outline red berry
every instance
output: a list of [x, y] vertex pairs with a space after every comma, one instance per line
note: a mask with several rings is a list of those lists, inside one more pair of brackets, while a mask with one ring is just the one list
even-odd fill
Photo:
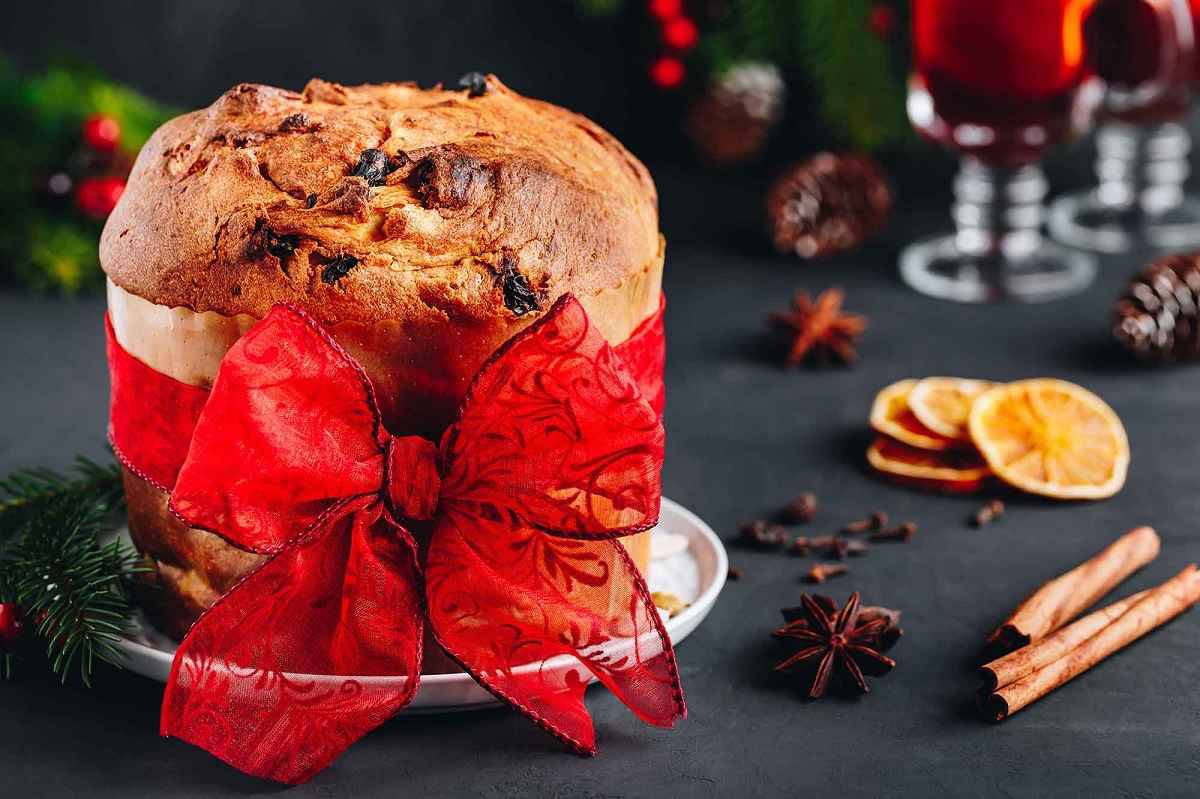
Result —
[[893, 6], [880, 2], [872, 5], [868, 15], [867, 25], [872, 34], [881, 39], [886, 39], [891, 35], [895, 28], [897, 20], [897, 15]]
[[648, 6], [651, 14], [656, 17], [662, 20], [668, 20], [676, 17], [680, 15], [682, 11], [682, 0], [649, 0]]
[[0, 603], [0, 650], [12, 650], [20, 640], [24, 626], [23, 618], [20, 610], [15, 603]]
[[689, 19], [685, 17], [678, 17], [665, 23], [663, 30], [663, 39], [671, 47], [682, 50], [690, 49], [696, 44], [698, 37], [698, 31], [696, 25]]
[[650, 76], [654, 83], [660, 87], [666, 89], [675, 88], [681, 84], [685, 75], [685, 67], [681, 60], [672, 56], [661, 56], [650, 66]]
[[126, 184], [122, 178], [112, 176], [87, 178], [79, 183], [75, 196], [76, 205], [81, 212], [96, 219], [104, 219], [112, 212], [125, 188]]
[[121, 134], [120, 126], [116, 119], [110, 116], [102, 114], [96, 114], [89, 117], [84, 121], [82, 129], [83, 139], [89, 147], [97, 151], [106, 152], [114, 150], [119, 143]]

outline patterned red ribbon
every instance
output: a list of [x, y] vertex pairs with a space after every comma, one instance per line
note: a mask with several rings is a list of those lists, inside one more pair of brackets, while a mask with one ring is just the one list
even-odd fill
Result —
[[[424, 620], [441, 646], [483, 686], [584, 755], [595, 753], [594, 730], [583, 700], [586, 668], [647, 723], [669, 727], [686, 712], [671, 645], [644, 581], [617, 538], [649, 529], [657, 522], [664, 436], [661, 424], [662, 309], [617, 350], [609, 347], [576, 299], [566, 295], [542, 318], [500, 348], [476, 376], [456, 421], [438, 443], [385, 431], [367, 374], [318, 324], [298, 310], [278, 306], [229, 350], [210, 393], [158, 374], [124, 351], [107, 328], [113, 391], [110, 434], [117, 453], [130, 469], [162, 488], [172, 487], [171, 508], [187, 524], [217, 533], [239, 547], [272, 556], [201, 616], [179, 647], [164, 698], [161, 731], [195, 743], [247, 773], [286, 782], [304, 782], [411, 700], [419, 682]], [[635, 380], [626, 363], [641, 367]]]

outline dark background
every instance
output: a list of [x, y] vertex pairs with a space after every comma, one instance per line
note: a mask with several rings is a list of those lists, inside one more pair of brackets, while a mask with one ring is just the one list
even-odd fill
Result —
[[236, 82], [258, 82], [299, 90], [311, 76], [344, 83], [414, 80], [423, 85], [454, 82], [467, 70], [493, 71], [518, 91], [573, 108], [599, 121], [622, 138], [651, 129], [637, 124], [637, 115], [647, 112], [652, 98], [643, 78], [648, 55], [643, 37], [652, 35], [639, 2], [629, 3], [638, 12], [598, 17], [580, 13], [571, 0], [432, 0], [311, 2], [211, 0], [202, 3], [50, 0], [46, 2], [10, 4], [0, 36], [0, 49], [23, 66], [34, 66], [57, 54], [76, 55], [98, 65], [115, 79], [133, 84], [157, 99], [185, 107], [202, 107]]
[[[195, 748], [156, 737], [160, 685], [104, 668], [94, 688], [62, 687], [31, 664], [15, 683], [0, 685], [0, 796], [602, 796], [1194, 796], [1200, 772], [1200, 633], [1194, 613], [1178, 620], [999, 726], [984, 724], [972, 713], [972, 659], [982, 638], [1032, 587], [1079, 562], [1137, 523], [1154, 524], [1163, 536], [1163, 554], [1116, 592], [1121, 596], [1163, 580], [1200, 555], [1197, 405], [1200, 371], [1150, 368], [1131, 363], [1108, 339], [1108, 313], [1120, 286], [1149, 255], [1104, 258], [1097, 285], [1081, 296], [1042, 306], [959, 306], [918, 297], [895, 278], [896, 254], [907, 240], [946, 226], [950, 158], [919, 147], [885, 158], [899, 188], [899, 207], [886, 234], [858, 252], [809, 264], [770, 252], [760, 229], [761, 194], [769, 174], [827, 139], [796, 93], [788, 123], [763, 159], [748, 166], [713, 171], [696, 167], [679, 133], [677, 109], [645, 87], [643, 29], [635, 16], [596, 21], [559, 2], [202, 3], [40, 3], [6, 8], [0, 50], [31, 67], [58, 49], [84, 58], [165, 101], [188, 107], [206, 103], [231, 84], [249, 79], [298, 88], [313, 74], [347, 82], [409, 78], [428, 84], [477, 68], [494, 70], [517, 89], [583, 110], [628, 141], [657, 177], [668, 250], [668, 454], [664, 490], [725, 534], [807, 488], [819, 492], [823, 508], [813, 531], [824, 532], [878, 507], [922, 526], [912, 544], [877, 548], [828, 590], [841, 600], [850, 590], [903, 611], [906, 634], [892, 653], [901, 665], [859, 701], [802, 702], [799, 688], [769, 672], [780, 653], [768, 637], [780, 606], [796, 603], [806, 562], [730, 548], [746, 578], [728, 585], [709, 619], [678, 650], [691, 716], [672, 733], [645, 728], [603, 690], [589, 694], [602, 754], [589, 761], [564, 753], [554, 740], [506, 710], [395, 720], [363, 740], [309, 785], [287, 790], [240, 775]], [[872, 394], [892, 380], [931, 373], [1006, 379], [1051, 374], [1097, 390], [1126, 421], [1134, 454], [1129, 484], [1107, 502], [1064, 504], [1008, 496], [1009, 514], [981, 532], [964, 524], [979, 500], [919, 494], [881, 483], [865, 473], [866, 419]], [[102, 456], [106, 385], [101, 333], [102, 299], [38, 300], [9, 290], [0, 301], [0, 472], [35, 464], [63, 466], [76, 451]], [[872, 319], [857, 369], [785, 372], [768, 356], [762, 320], [797, 288], [815, 289], [845, 286], [850, 308]], [[1056, 192], [1085, 182], [1089, 148], [1084, 141], [1055, 153], [1051, 174]]]

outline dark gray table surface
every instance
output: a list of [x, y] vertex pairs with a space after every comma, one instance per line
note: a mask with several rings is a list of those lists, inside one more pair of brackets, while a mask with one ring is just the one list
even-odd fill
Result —
[[[937, 228], [947, 216], [929, 201], [921, 213], [899, 213], [885, 238], [854, 254], [810, 265], [770, 254], [751, 225], [727, 222], [729, 207], [758, 206], [758, 187], [719, 178], [695, 181], [667, 171], [659, 174], [668, 251], [668, 453], [664, 490], [724, 534], [808, 488], [821, 495], [820, 532], [876, 508], [922, 525], [911, 544], [877, 548], [828, 589], [840, 599], [857, 588], [867, 601], [902, 609], [905, 635], [893, 652], [900, 666], [860, 700], [801, 701], [798, 689], [769, 671], [780, 652], [769, 638], [779, 607], [797, 602], [803, 564], [786, 556], [730, 550], [746, 577], [728, 585], [707, 621], [677, 650], [691, 715], [672, 732], [645, 728], [600, 688], [588, 694], [602, 752], [595, 759], [579, 759], [509, 710], [395, 719], [360, 742], [310, 784], [287, 790], [288, 796], [638, 796], [1196, 796], [1200, 774], [1200, 615], [1187, 614], [1001, 725], [983, 724], [972, 712], [972, 660], [983, 637], [1032, 587], [1086, 558], [1135, 524], [1152, 524], [1164, 539], [1160, 558], [1117, 590], [1120, 595], [1160, 582], [1200, 555], [1199, 368], [1153, 369], [1131, 363], [1109, 342], [1108, 316], [1113, 298], [1141, 258], [1106, 258], [1096, 286], [1081, 296], [1043, 306], [963, 306], [924, 299], [903, 288], [893, 273], [897, 247], [908, 238]], [[1054, 375], [1079, 382], [1101, 394], [1125, 420], [1134, 453], [1127, 487], [1110, 501], [1066, 505], [1012, 496], [1004, 520], [980, 531], [964, 524], [979, 500], [914, 493], [873, 479], [863, 467], [872, 394], [893, 379], [932, 374], [1011, 378]], [[0, 797], [269, 795], [283, 789], [236, 773], [196, 748], [156, 735], [161, 685], [105, 668], [91, 691], [27, 669], [17, 681], [0, 686]], [[99, 298], [67, 302], [4, 293], [0, 303], [0, 471], [31, 464], [64, 465], [75, 451], [102, 455], [106, 394]], [[859, 367], [847, 370], [785, 372], [769, 359], [762, 344], [763, 317], [799, 286], [815, 290], [833, 284], [846, 287], [849, 308], [871, 316]]]

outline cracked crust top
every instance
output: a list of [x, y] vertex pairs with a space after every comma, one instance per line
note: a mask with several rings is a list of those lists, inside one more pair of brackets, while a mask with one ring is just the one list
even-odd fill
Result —
[[157, 305], [260, 317], [279, 301], [297, 305], [325, 323], [446, 320], [516, 324], [522, 313], [546, 307], [565, 291], [592, 297], [656, 266], [661, 256], [654, 186], [644, 166], [609, 134], [581, 115], [518, 95], [490, 75], [483, 96], [410, 84], [343, 86], [313, 79], [300, 94], [263, 85], [237, 85], [206, 109], [182, 115], [161, 126], [139, 154], [125, 192], [105, 227], [99, 250], [104, 270], [116, 285]]

